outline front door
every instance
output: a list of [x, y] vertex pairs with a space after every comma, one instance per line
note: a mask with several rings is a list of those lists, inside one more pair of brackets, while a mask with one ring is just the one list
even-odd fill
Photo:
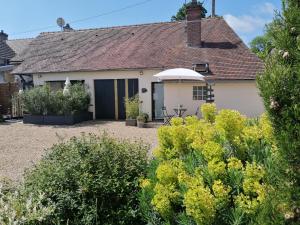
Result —
[[155, 120], [160, 120], [164, 118], [162, 109], [164, 106], [164, 84], [162, 83], [152, 83], [152, 114]]

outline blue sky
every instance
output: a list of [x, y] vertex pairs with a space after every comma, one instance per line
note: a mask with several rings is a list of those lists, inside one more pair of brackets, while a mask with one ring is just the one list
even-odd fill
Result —
[[[174, 15], [185, 0], [109, 0], [17, 0], [0, 0], [0, 29], [9, 34], [9, 38], [19, 38], [34, 37], [43, 31], [49, 31], [60, 30], [56, 25], [56, 18], [63, 17], [68, 22], [70, 22], [73, 28], [78, 29], [135, 24], [156, 22], [169, 21], [172, 15]], [[249, 43], [255, 36], [262, 34], [265, 24], [271, 21], [273, 17], [273, 10], [281, 8], [281, 0], [216, 0], [216, 13], [224, 17], [233, 29], [238, 33], [245, 43]], [[210, 14], [211, 8], [211, 0], [204, 0], [204, 3]], [[93, 18], [79, 22], [71, 23], [74, 21], [95, 16], [101, 14], [107, 14], [102, 16]], [[141, 4], [134, 7], [126, 7], [141, 3]], [[118, 11], [113, 13], [111, 11]]]

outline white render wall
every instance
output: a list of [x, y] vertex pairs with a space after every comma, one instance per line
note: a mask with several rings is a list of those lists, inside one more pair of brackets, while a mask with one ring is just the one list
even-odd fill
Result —
[[259, 91], [254, 80], [249, 81], [220, 81], [216, 82], [215, 86], [213, 86], [215, 98], [215, 102], [219, 110], [220, 109], [234, 109], [249, 117], [256, 117], [261, 115], [265, 111], [261, 97], [259, 95]]
[[205, 101], [197, 100], [193, 100], [193, 86], [205, 86], [207, 85], [203, 82], [197, 82], [193, 83], [164, 83], [164, 103], [166, 107], [169, 114], [174, 114], [174, 108], [178, 108], [178, 105], [182, 105], [182, 107], [188, 110], [184, 113], [184, 116], [190, 115], [194, 115], [201, 104], [205, 103]]
[[[91, 94], [91, 106], [90, 111], [95, 112], [94, 84], [94, 80], [101, 79], [139, 79], [139, 95], [142, 102], [141, 107], [141, 111], [147, 113], [152, 119], [152, 96], [151, 83], [158, 81], [153, 76], [162, 70], [143, 70], [141, 75], [140, 70], [132, 71], [119, 71], [80, 72], [56, 73], [51, 73], [37, 74], [33, 75], [33, 79], [34, 85], [41, 85], [48, 81], [65, 81], [67, 76], [72, 80], [85, 80]], [[260, 96], [259, 96], [255, 81], [218, 81], [213, 87], [214, 90], [215, 100], [218, 109], [234, 109], [250, 117], [255, 117], [260, 115], [264, 112], [264, 108]], [[198, 83], [164, 83], [164, 103], [170, 114], [174, 113], [174, 109], [178, 104], [182, 104], [184, 108], [189, 109], [184, 115], [193, 115], [201, 104], [206, 102], [193, 100], [192, 94], [193, 92], [193, 86], [200, 86], [206, 84], [197, 82]], [[141, 93], [141, 88], [147, 88], [147, 93]]]
[[[89, 87], [89, 90], [91, 94], [91, 104], [93, 105], [90, 109], [91, 112], [95, 112], [94, 84], [94, 80], [101, 79], [139, 79], [139, 95], [142, 102], [141, 107], [141, 111], [149, 114], [151, 120], [152, 109], [151, 84], [153, 82], [157, 82], [157, 79], [152, 76], [162, 71], [160, 70], [147, 70], [125, 71], [127, 70], [121, 71], [110, 71], [88, 72], [79, 72], [57, 73], [52, 73], [34, 74], [33, 79], [34, 85], [42, 85], [48, 81], [55, 81], [66, 80], [66, 77], [68, 77], [72, 80], [85, 80], [85, 84]], [[141, 93], [141, 88], [147, 88], [147, 93]], [[142, 72], [142, 75], [139, 73]]]

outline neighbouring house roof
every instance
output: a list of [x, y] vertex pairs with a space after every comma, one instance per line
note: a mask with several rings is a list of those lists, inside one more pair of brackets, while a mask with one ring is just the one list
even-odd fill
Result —
[[263, 68], [263, 64], [255, 54], [251, 53], [249, 49], [222, 18], [202, 19], [202, 33], [203, 47], [199, 48], [188, 47], [186, 43], [186, 22], [170, 22], [138, 25], [118, 27], [95, 29], [80, 30], [67, 32], [54, 32], [42, 33], [35, 39], [30, 44], [29, 48], [17, 57], [16, 60], [24, 59], [23, 63], [14, 70], [13, 73], [32, 74], [37, 73], [87, 71], [116, 70], [129, 69], [145, 69], [158, 68], [162, 69], [175, 68], [192, 68], [193, 64], [204, 63], [209, 63], [210, 72], [209, 77], [216, 79], [255, 79], [258, 72]]
[[27, 48], [29, 44], [33, 39], [16, 39], [14, 40], [8, 40], [0, 41], [0, 58], [9, 60], [11, 59], [22, 52], [23, 50]]
[[14, 57], [15, 55], [14, 51], [8, 46], [10, 45], [7, 45], [6, 41], [0, 41], [0, 59], [10, 59]]
[[34, 38], [30, 38], [26, 39], [15, 39], [7, 40], [6, 42], [9, 47], [13, 50], [16, 55], [18, 55], [22, 53], [28, 46], [33, 39]]

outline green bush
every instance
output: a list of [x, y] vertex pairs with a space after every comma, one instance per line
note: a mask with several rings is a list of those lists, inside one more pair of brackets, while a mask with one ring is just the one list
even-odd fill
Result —
[[139, 113], [139, 104], [140, 104], [139, 100], [139, 96], [137, 95], [136, 95], [131, 98], [129, 98], [125, 99], [125, 103], [126, 117], [128, 119], [136, 119], [138, 117]]
[[32, 196], [36, 198], [40, 192], [44, 192], [44, 204], [48, 205], [53, 202], [55, 209], [52, 214], [48, 216], [48, 224], [136, 224], [142, 224], [138, 201], [139, 183], [139, 177], [144, 176], [147, 164], [147, 153], [148, 147], [140, 143], [131, 143], [127, 141], [118, 141], [105, 135], [98, 137], [90, 135], [79, 138], [74, 138], [69, 142], [56, 145], [50, 149], [48, 155], [31, 170], [25, 175], [24, 190], [25, 196]]
[[266, 115], [258, 120], [247, 122], [247, 119], [236, 111], [228, 110], [222, 110], [217, 114], [215, 123], [211, 123], [211, 120], [199, 120], [195, 117], [189, 117], [184, 120], [180, 118], [172, 119], [171, 126], [161, 127], [158, 132], [159, 146], [154, 152], [155, 158], [152, 162], [147, 177], [140, 182], [142, 189], [140, 196], [140, 203], [145, 221], [149, 224], [208, 225], [255, 224], [259, 225], [284, 224], [285, 216], [291, 212], [288, 206], [289, 199], [285, 192], [286, 184], [283, 183], [284, 179], [281, 175], [283, 168], [281, 159], [273, 137], [273, 131]]
[[145, 123], [148, 121], [149, 117], [150, 116], [146, 113], [140, 113], [138, 117], [137, 116], [137, 120]]
[[300, 77], [300, 2], [297, 0], [285, 0], [283, 6], [281, 13], [277, 15], [267, 30], [267, 34], [272, 42], [272, 51], [266, 59], [264, 72], [258, 78], [258, 84], [264, 104], [274, 128], [276, 137], [280, 151], [289, 165], [289, 169], [286, 172], [286, 176], [289, 180], [291, 187], [292, 203], [295, 210], [290, 219], [296, 221], [295, 223], [300, 224], [300, 171], [299, 167], [300, 163]]
[[55, 91], [51, 91], [50, 86], [46, 85], [40, 87], [36, 87], [26, 91], [22, 95], [22, 97], [25, 111], [30, 114], [35, 115], [67, 115], [74, 114], [80, 112], [84, 112], [88, 111], [89, 106], [90, 102], [90, 96], [85, 86], [81, 84], [74, 84], [69, 87], [69, 95], [63, 95], [63, 90]]

